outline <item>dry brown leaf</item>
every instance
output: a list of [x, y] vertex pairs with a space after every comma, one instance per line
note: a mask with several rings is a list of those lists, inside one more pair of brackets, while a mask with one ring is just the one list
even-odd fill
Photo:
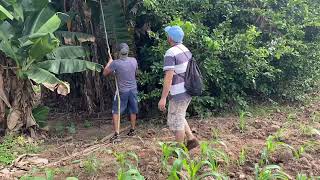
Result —
[[11, 110], [8, 116], [7, 121], [7, 125], [9, 130], [13, 130], [17, 125], [19, 121], [19, 120], [21, 117], [21, 111], [17, 110]]
[[57, 93], [65, 96], [69, 94], [70, 92], [70, 84], [67, 82], [63, 82], [59, 84], [58, 83], [56, 84], [42, 83], [43, 85], [44, 86], [49, 89], [49, 90], [54, 91], [57, 89]]

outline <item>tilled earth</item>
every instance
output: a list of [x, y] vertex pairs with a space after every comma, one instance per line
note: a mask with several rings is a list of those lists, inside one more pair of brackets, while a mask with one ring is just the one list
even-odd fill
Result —
[[[235, 116], [219, 117], [214, 117], [202, 120], [198, 119], [193, 119], [189, 121], [193, 131], [199, 140], [204, 141], [209, 141], [218, 140], [225, 145], [219, 147], [230, 157], [230, 164], [221, 163], [219, 171], [227, 176], [231, 179], [254, 179], [255, 164], [259, 162], [262, 150], [265, 146], [267, 137], [274, 134], [281, 139], [281, 141], [297, 149], [298, 147], [305, 146], [305, 151], [300, 158], [296, 158], [290, 150], [286, 148], [280, 148], [271, 154], [269, 164], [275, 164], [281, 166], [284, 172], [288, 174], [294, 179], [299, 172], [311, 176], [320, 176], [320, 136], [315, 129], [320, 130], [320, 103], [314, 102], [306, 106], [294, 107], [284, 107], [258, 108], [249, 113], [245, 120], [247, 125], [243, 133], [240, 132], [239, 125], [239, 117]], [[127, 137], [125, 131], [121, 134], [122, 138], [122, 142], [114, 145], [106, 143], [100, 144], [99, 148], [50, 166], [57, 169], [55, 179], [64, 179], [71, 176], [78, 177], [80, 180], [85, 179], [116, 179], [118, 168], [116, 160], [111, 152], [135, 152], [139, 158], [139, 169], [141, 173], [146, 179], [155, 180], [167, 179], [168, 174], [161, 167], [161, 160], [162, 154], [159, 142], [173, 141], [173, 136], [167, 128], [163, 119], [145, 121], [139, 124], [137, 136], [133, 138]], [[98, 143], [100, 139], [112, 132], [110, 121], [103, 121], [105, 122], [94, 123], [92, 127], [85, 128], [83, 123], [77, 123], [75, 134], [58, 138], [52, 135], [50, 139], [45, 142], [45, 149], [38, 157], [48, 159], [49, 163], [56, 162], [65, 157], [71, 156], [78, 152], [91, 147]], [[97, 161], [98, 168], [94, 173], [90, 174], [83, 165], [83, 162], [90, 158]], [[240, 152], [243, 148], [247, 150], [244, 165], [240, 166], [238, 162]], [[189, 153], [195, 156], [200, 153], [198, 148]], [[41, 175], [43, 171], [37, 171], [34, 175]], [[128, 126], [127, 121], [123, 126]], [[312, 131], [309, 127], [315, 128]], [[12, 176], [16, 176], [13, 172]]]

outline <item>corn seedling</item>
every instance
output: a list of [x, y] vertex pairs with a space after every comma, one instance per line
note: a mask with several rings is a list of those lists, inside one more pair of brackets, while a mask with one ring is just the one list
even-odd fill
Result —
[[261, 169], [257, 163], [255, 166], [255, 179], [258, 180], [273, 180], [271, 179], [287, 180], [292, 179], [289, 175], [282, 171], [281, 167], [276, 165], [269, 165], [262, 168]]
[[285, 128], [281, 128], [277, 130], [273, 136], [274, 136], [275, 140], [279, 141], [283, 141], [284, 132], [287, 130]]
[[239, 114], [239, 128], [241, 133], [245, 133], [243, 132], [246, 130], [247, 122], [247, 116], [249, 115], [248, 112], [241, 111]]
[[99, 171], [101, 167], [101, 163], [96, 157], [92, 155], [93, 156], [89, 156], [83, 163], [83, 166], [86, 173], [90, 175], [96, 174]]
[[[214, 150], [210, 148], [208, 143], [201, 143], [201, 157], [198, 159], [194, 159], [190, 158], [187, 150], [184, 146], [180, 147], [177, 147], [177, 144], [171, 143], [172, 144], [166, 143], [160, 143], [162, 148], [163, 156], [163, 164], [169, 173], [168, 180], [175, 180], [184, 179], [195, 180], [202, 179], [206, 177], [215, 177], [215, 179], [226, 179], [226, 177], [221, 174], [217, 172], [218, 166], [218, 160], [223, 159], [228, 163], [228, 157], [222, 152], [215, 149]], [[175, 159], [172, 166], [168, 165], [168, 159], [175, 155]], [[185, 170], [188, 174], [183, 174], [181, 170]], [[209, 167], [209, 169], [205, 169], [205, 167]]]
[[310, 178], [306, 175], [305, 174], [301, 174], [299, 173], [296, 178], [296, 180], [311, 180], [311, 178]]
[[220, 130], [218, 128], [214, 128], [212, 131], [212, 137], [214, 140], [218, 140], [220, 137]]
[[247, 152], [246, 148], [242, 148], [240, 152], [239, 157], [237, 161], [239, 166], [243, 166], [245, 164], [247, 157]]
[[170, 157], [175, 156], [179, 159], [183, 159], [187, 157], [188, 157], [188, 152], [187, 148], [183, 145], [179, 145], [181, 146], [179, 148], [177, 143], [167, 143], [159, 142], [160, 147], [161, 145], [162, 153], [163, 155], [161, 160], [162, 162], [162, 167], [165, 168], [168, 166], [168, 159], [169, 161]]
[[140, 173], [138, 169], [139, 160], [138, 156], [134, 153], [130, 152], [126, 153], [114, 153], [114, 157], [115, 156], [119, 166], [119, 169], [117, 175], [118, 180], [125, 180], [129, 179], [140, 180], [144, 180], [144, 178]]
[[215, 177], [215, 179], [227, 179], [227, 178], [216, 171], [211, 171], [200, 174], [200, 171], [203, 167], [208, 166], [212, 169], [214, 168], [212, 166], [211, 168], [211, 163], [209, 161], [199, 160], [194, 160], [188, 159], [190, 160], [184, 159], [183, 161], [183, 165], [184, 169], [186, 169], [188, 176], [189, 177], [184, 177], [184, 179], [194, 180], [198, 180], [203, 179], [207, 177]]
[[274, 136], [269, 136], [266, 141], [265, 147], [262, 151], [261, 156], [260, 164], [268, 164], [269, 162], [269, 158], [270, 154], [274, 152], [279, 146], [283, 144], [282, 142], [276, 141]]
[[200, 144], [201, 156], [201, 160], [206, 161], [208, 161], [210, 164], [210, 169], [211, 167], [213, 171], [217, 171], [219, 167], [219, 163], [223, 162], [227, 164], [228, 164], [230, 159], [229, 158], [227, 154], [221, 150], [220, 150], [216, 148], [211, 148], [209, 143], [208, 142], [204, 142]]
[[294, 150], [294, 155], [296, 159], [300, 159], [304, 153], [305, 151], [305, 150], [304, 146], [300, 146], [295, 152]]

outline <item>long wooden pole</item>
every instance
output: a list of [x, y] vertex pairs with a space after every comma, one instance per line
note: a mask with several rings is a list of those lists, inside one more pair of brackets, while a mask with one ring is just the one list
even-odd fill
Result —
[[[108, 52], [109, 58], [112, 58], [110, 50], [110, 47], [108, 39], [108, 34], [106, 29], [104, 13], [102, 5], [102, 1], [100, 0], [101, 15], [102, 17], [103, 24], [105, 35], [106, 43], [108, 48]], [[120, 130], [120, 124], [121, 114], [120, 109], [121, 111], [121, 103], [119, 90], [118, 83], [116, 76], [115, 77], [116, 93], [117, 97], [118, 107], [118, 126]]]

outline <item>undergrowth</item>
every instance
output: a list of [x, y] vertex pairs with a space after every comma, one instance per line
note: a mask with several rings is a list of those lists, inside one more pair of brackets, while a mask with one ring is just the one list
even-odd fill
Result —
[[7, 165], [11, 164], [13, 160], [22, 154], [32, 154], [40, 152], [42, 149], [37, 142], [31, 142], [27, 140], [24, 136], [19, 136], [7, 135], [2, 139], [2, 143], [0, 145], [0, 164]]

